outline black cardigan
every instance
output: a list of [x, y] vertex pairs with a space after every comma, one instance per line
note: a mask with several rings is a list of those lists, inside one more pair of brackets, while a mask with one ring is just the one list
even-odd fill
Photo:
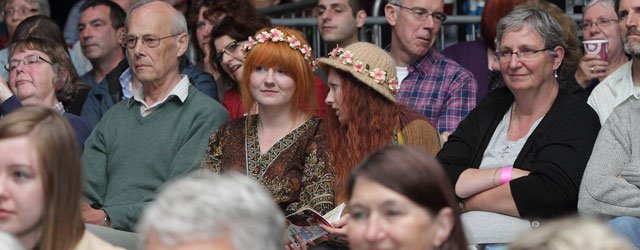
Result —
[[[530, 171], [528, 176], [518, 178], [510, 182], [511, 192], [520, 215], [524, 218], [547, 218], [576, 211], [579, 188], [582, 176], [600, 128], [599, 120], [595, 111], [582, 100], [560, 89], [558, 94], [551, 108], [527, 140], [514, 163], [514, 167]], [[485, 150], [498, 124], [513, 102], [515, 96], [506, 88], [499, 88], [489, 94], [459, 125], [456, 131], [450, 136], [437, 157], [445, 169], [454, 187], [461, 173], [468, 168], [479, 168]]]

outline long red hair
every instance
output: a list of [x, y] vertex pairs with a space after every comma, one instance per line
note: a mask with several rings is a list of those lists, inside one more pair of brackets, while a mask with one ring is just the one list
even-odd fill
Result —
[[336, 172], [336, 205], [347, 200], [346, 191], [347, 182], [353, 168], [368, 155], [382, 148], [390, 143], [396, 130], [399, 126], [399, 112], [402, 108], [397, 104], [390, 101], [371, 88], [365, 85], [348, 73], [337, 69], [331, 69], [337, 73], [341, 81], [341, 100], [340, 111], [347, 117], [345, 124], [341, 124], [334, 112], [327, 112], [326, 121], [327, 121], [326, 132], [328, 144], [332, 157], [332, 162], [335, 166]]

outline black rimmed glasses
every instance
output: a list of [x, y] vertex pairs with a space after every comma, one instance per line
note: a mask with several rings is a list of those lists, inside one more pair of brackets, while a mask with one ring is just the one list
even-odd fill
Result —
[[607, 27], [616, 22], [618, 22], [618, 19], [615, 19], [603, 18], [601, 19], [597, 19], [596, 21], [592, 22], [583, 22], [582, 24], [582, 28], [584, 31], [588, 30], [594, 25], [597, 27], [602, 28]]
[[496, 56], [497, 56], [500, 63], [505, 63], [509, 62], [514, 54], [515, 54], [518, 59], [522, 61], [529, 61], [535, 58], [536, 55], [541, 52], [546, 51], [552, 49], [550, 48], [545, 48], [537, 50], [527, 49], [523, 49], [519, 51], [515, 51], [505, 50], [496, 52]]
[[236, 52], [239, 51], [240, 43], [241, 42], [236, 41], [232, 41], [224, 47], [221, 51], [216, 53], [215, 58], [215, 62], [218, 64], [222, 63], [223, 58], [224, 54], [231, 56]]
[[40, 60], [49, 64], [53, 65], [52, 61], [47, 60], [40, 56], [33, 54], [35, 55], [30, 55], [25, 57], [22, 59], [13, 59], [8, 63], [4, 65], [4, 68], [8, 71], [12, 71], [16, 69], [20, 64], [21, 63], [23, 63], [23, 65], [28, 67], [29, 66], [36, 63], [40, 62]]
[[131, 49], [135, 48], [136, 45], [138, 40], [141, 40], [143, 45], [147, 48], [149, 49], [156, 48], [160, 45], [160, 41], [164, 39], [177, 36], [183, 34], [181, 33], [177, 34], [175, 34], [159, 38], [155, 36], [151, 35], [136, 36], [132, 35], [124, 35], [122, 41], [121, 40], [121, 45], [126, 48]]
[[410, 11], [413, 15], [414, 18], [421, 21], [427, 20], [430, 15], [432, 17], [434, 22], [440, 24], [442, 24], [446, 22], [447, 17], [444, 13], [438, 12], [429, 13], [425, 8], [416, 7], [410, 8], [404, 6], [399, 4], [389, 3], [389, 4], [400, 7], [403, 9]]

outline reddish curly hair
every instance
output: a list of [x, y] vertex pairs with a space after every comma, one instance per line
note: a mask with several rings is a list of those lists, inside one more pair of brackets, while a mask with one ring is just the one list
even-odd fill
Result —
[[331, 67], [328, 71], [336, 71], [341, 81], [341, 99], [340, 112], [347, 117], [345, 123], [341, 124], [334, 112], [327, 112], [326, 118], [327, 126], [325, 126], [328, 146], [332, 156], [331, 160], [336, 170], [336, 205], [347, 200], [347, 183], [351, 172], [365, 157], [389, 144], [394, 136], [394, 132], [400, 125], [399, 113], [404, 107], [390, 101], [374, 90], [359, 81], [349, 73]]

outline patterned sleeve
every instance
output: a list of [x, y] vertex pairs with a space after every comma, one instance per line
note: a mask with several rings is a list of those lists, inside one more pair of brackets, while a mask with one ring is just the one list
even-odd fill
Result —
[[201, 164], [201, 169], [209, 170], [215, 173], [219, 174], [221, 170], [220, 165], [221, 165], [222, 149], [222, 144], [220, 140], [221, 136], [221, 132], [225, 130], [223, 127], [214, 134], [209, 138], [208, 146]]
[[455, 131], [458, 125], [470, 112], [476, 106], [477, 84], [474, 77], [467, 70], [461, 71], [454, 75], [449, 86], [449, 95], [445, 105], [445, 108], [438, 121], [437, 127], [439, 132], [442, 133], [446, 131], [451, 132]]
[[335, 173], [334, 169], [328, 161], [328, 153], [324, 144], [324, 136], [316, 134], [314, 141], [307, 147], [307, 155], [305, 159], [305, 163], [302, 180], [302, 189], [300, 193], [300, 202], [296, 202], [289, 205], [287, 210], [292, 211], [296, 211], [303, 207], [308, 206], [321, 213], [324, 214], [334, 208]]

